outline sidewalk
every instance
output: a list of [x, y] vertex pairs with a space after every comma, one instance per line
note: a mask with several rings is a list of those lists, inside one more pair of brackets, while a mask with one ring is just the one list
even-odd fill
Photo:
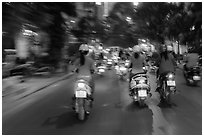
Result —
[[73, 73], [69, 72], [71, 73], [64, 74], [66, 73], [62, 73], [56, 74], [48, 78], [49, 77], [33, 77], [29, 79], [22, 83], [20, 83], [19, 76], [17, 77], [12, 77], [5, 79], [2, 80], [2, 98], [3, 100], [7, 100], [7, 98], [11, 98], [12, 96], [12, 101], [14, 101], [23, 98], [41, 90], [53, 84], [66, 79], [73, 75]]

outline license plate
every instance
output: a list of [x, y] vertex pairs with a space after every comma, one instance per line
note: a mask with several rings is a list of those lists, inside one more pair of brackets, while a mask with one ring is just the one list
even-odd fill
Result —
[[76, 97], [77, 98], [86, 98], [87, 96], [87, 95], [86, 91], [79, 90], [81, 91], [76, 91], [76, 95], [75, 93]]
[[139, 90], [138, 92], [138, 96], [141, 97], [146, 97], [147, 95], [147, 91], [145, 90]]
[[175, 81], [167, 81], [167, 86], [175, 86], [176, 85]]
[[200, 80], [201, 79], [200, 76], [193, 76], [193, 80]]

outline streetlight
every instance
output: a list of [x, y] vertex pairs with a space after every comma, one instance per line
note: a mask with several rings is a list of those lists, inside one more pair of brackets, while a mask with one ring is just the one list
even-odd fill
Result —
[[136, 6], [140, 3], [138, 2], [133, 2], [133, 5]]

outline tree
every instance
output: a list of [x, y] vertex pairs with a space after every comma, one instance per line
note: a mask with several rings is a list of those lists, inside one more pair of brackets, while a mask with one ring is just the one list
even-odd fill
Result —
[[[58, 63], [60, 58], [61, 49], [64, 45], [64, 38], [65, 30], [63, 27], [64, 21], [60, 13], [63, 12], [71, 16], [76, 16], [75, 7], [74, 3], [67, 2], [65, 3], [59, 2], [55, 3], [51, 2], [39, 2], [41, 3], [35, 2], [14, 2], [10, 3], [3, 3], [3, 28], [11, 34], [12, 34], [13, 31], [17, 32], [17, 31], [21, 30], [21, 25], [27, 23], [36, 26], [42, 30], [46, 31], [49, 35], [51, 41], [49, 47], [50, 59], [54, 66], [57, 66]], [[13, 25], [14, 30], [10, 29], [11, 24], [16, 24], [18, 25]]]
[[[181, 2], [177, 3], [157, 2], [144, 2], [139, 4], [133, 8], [133, 4], [129, 3], [117, 3], [111, 12], [110, 17], [117, 22], [114, 25], [114, 32], [111, 34], [119, 34], [117, 35], [123, 34], [127, 36], [134, 39], [141, 38], [146, 38], [163, 43], [165, 39], [176, 40], [182, 43], [190, 43], [196, 45], [200, 45], [202, 34], [202, 28], [201, 30], [202, 22], [202, 2], [194, 2], [190, 3], [190, 2], [185, 3]], [[132, 24], [128, 24], [125, 20], [127, 16], [132, 18], [133, 22]]]

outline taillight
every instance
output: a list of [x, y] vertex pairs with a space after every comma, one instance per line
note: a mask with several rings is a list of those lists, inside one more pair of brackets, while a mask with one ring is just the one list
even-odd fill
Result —
[[176, 76], [172, 73], [169, 73], [167, 76], [168, 79], [174, 79], [175, 77]]

